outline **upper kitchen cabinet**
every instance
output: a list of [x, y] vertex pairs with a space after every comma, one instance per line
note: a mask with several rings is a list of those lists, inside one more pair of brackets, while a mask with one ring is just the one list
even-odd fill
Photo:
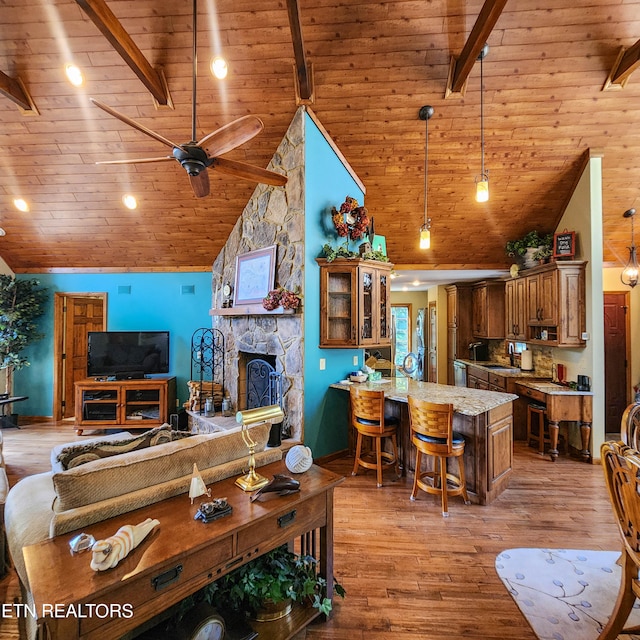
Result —
[[472, 292], [472, 329], [474, 338], [501, 339], [505, 337], [505, 283], [501, 281], [483, 281], [474, 284]]
[[586, 343], [583, 337], [586, 325], [585, 296], [585, 261], [560, 261], [533, 268], [524, 272], [521, 279], [525, 281], [526, 287], [527, 329], [526, 342], [556, 347], [584, 347]]
[[505, 336], [508, 340], [525, 341], [527, 334], [527, 278], [515, 278], [505, 282]]
[[355, 259], [339, 259], [329, 262], [323, 258], [317, 258], [320, 269], [320, 347], [343, 348], [389, 346], [391, 339], [390, 275], [393, 265], [385, 262]]

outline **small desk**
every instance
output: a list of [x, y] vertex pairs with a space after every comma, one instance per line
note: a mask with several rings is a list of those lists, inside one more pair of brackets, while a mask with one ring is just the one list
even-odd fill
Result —
[[[297, 476], [301, 485], [301, 492], [285, 496], [268, 495], [251, 504], [248, 495], [235, 486], [235, 477], [211, 485], [212, 497], [226, 497], [233, 508], [233, 514], [207, 524], [194, 519], [200, 500], [192, 505], [186, 493], [81, 529], [98, 540], [113, 535], [123, 524], [136, 524], [150, 517], [159, 519], [160, 525], [145, 540], [114, 568], [103, 572], [90, 570], [90, 552], [71, 555], [68, 542], [80, 531], [74, 531], [23, 549], [29, 584], [33, 594], [38, 625], [50, 640], [116, 640], [201, 588], [252, 559], [299, 537], [303, 554], [315, 554], [320, 572], [327, 580], [327, 597], [333, 596], [333, 490], [343, 481], [343, 477], [314, 465], [308, 472]], [[282, 640], [289, 639], [320, 613], [310, 606], [296, 607], [291, 615], [278, 621], [260, 623], [260, 640]], [[258, 469], [265, 477], [288, 472], [282, 460]], [[133, 616], [118, 616], [118, 606], [128, 603], [133, 608]]]
[[558, 443], [559, 425], [560, 421], [575, 421], [580, 423], [582, 449], [580, 455], [585, 462], [590, 462], [591, 456], [589, 449], [592, 419], [592, 406], [593, 392], [575, 391], [562, 385], [550, 382], [528, 381], [516, 383], [516, 391], [520, 396], [533, 399], [546, 405], [546, 409], [549, 426], [550, 447], [549, 454], [552, 461], [556, 460], [558, 456]]
[[0, 399], [0, 405], [2, 408], [0, 416], [0, 428], [13, 428], [11, 427], [19, 428], [18, 424], [11, 424], [7, 426], [7, 415], [6, 411], [8, 406], [9, 405], [15, 402], [23, 401], [28, 399], [28, 396], [12, 396], [4, 399]]

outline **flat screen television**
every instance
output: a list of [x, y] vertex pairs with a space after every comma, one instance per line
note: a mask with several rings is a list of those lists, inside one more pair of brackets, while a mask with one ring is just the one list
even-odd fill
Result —
[[169, 331], [107, 331], [103, 332], [88, 332], [87, 372], [89, 377], [115, 376], [124, 378], [131, 377], [140, 377], [150, 374], [164, 374], [169, 372]]

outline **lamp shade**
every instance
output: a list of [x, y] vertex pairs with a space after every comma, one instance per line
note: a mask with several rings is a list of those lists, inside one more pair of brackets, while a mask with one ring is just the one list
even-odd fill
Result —
[[487, 202], [489, 199], [489, 183], [485, 176], [482, 179], [477, 181], [476, 186], [476, 201], [481, 203], [482, 202]]
[[425, 250], [430, 248], [430, 228], [426, 225], [422, 225], [420, 231], [420, 235], [419, 248]]
[[637, 285], [639, 278], [639, 267], [637, 259], [636, 250], [635, 246], [629, 247], [630, 254], [628, 262], [621, 274], [621, 281], [623, 284], [632, 288]]

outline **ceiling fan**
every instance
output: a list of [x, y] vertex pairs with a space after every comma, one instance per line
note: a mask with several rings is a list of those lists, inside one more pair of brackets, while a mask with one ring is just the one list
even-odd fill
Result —
[[95, 164], [126, 164], [160, 162], [175, 159], [186, 170], [194, 193], [196, 197], [205, 197], [210, 194], [209, 168], [242, 179], [277, 186], [284, 186], [287, 182], [286, 176], [249, 164], [219, 157], [250, 140], [263, 130], [263, 122], [256, 116], [244, 116], [208, 134], [196, 142], [197, 26], [197, 0], [193, 0], [193, 70], [192, 93], [192, 124], [191, 139], [188, 143], [177, 144], [92, 97], [91, 102], [109, 114], [137, 130], [172, 148], [172, 155], [150, 158], [102, 161]]

